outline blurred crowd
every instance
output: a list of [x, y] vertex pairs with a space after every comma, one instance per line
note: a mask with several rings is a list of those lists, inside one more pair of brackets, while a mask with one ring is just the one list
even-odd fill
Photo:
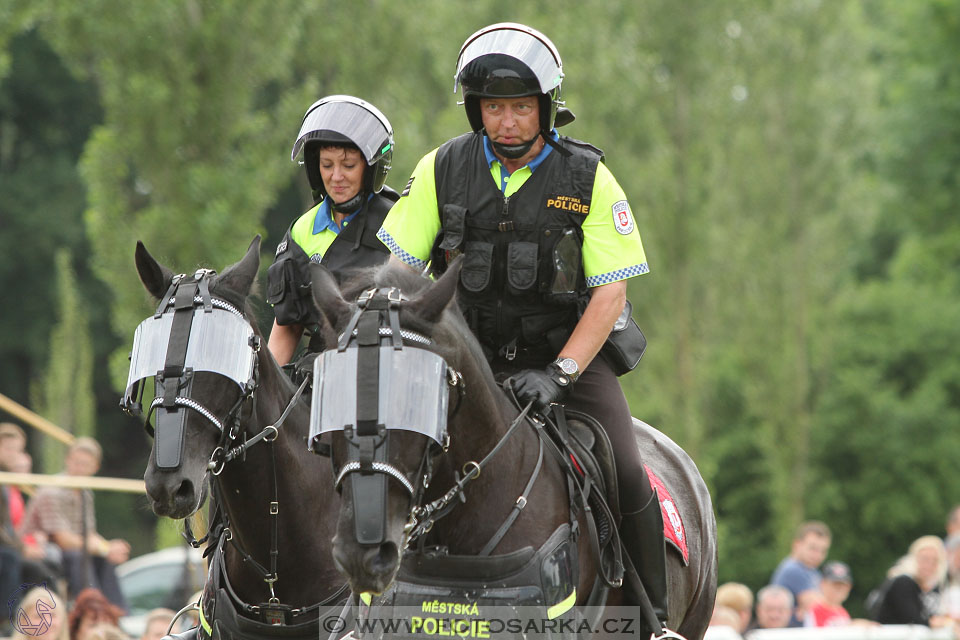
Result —
[[[130, 545], [122, 539], [106, 539], [97, 532], [92, 490], [45, 485], [32, 491], [13, 485], [1, 485], [0, 490], [0, 604], [0, 637], [41, 636], [53, 638], [61, 632], [72, 640], [115, 640], [111, 628], [127, 608], [114, 568], [129, 558]], [[4, 421], [0, 426], [0, 471], [31, 473], [32, 461], [26, 450], [27, 439], [22, 427]], [[99, 470], [103, 450], [93, 438], [80, 437], [68, 447], [60, 475], [78, 478], [93, 476]]]
[[[127, 608], [114, 568], [129, 558], [130, 545], [122, 539], [106, 539], [97, 532], [92, 491], [67, 487], [41, 487], [31, 492], [13, 485], [0, 485], [0, 604], [0, 637], [22, 639], [42, 637], [48, 640], [128, 640], [130, 636], [120, 628], [119, 623]], [[916, 539], [866, 599], [867, 618], [853, 619], [844, 606], [854, 581], [849, 565], [836, 559], [825, 563], [833, 537], [827, 524], [819, 521], [805, 521], [795, 531], [790, 552], [773, 571], [768, 584], [754, 593], [748, 586], [733, 581], [719, 585], [711, 625], [714, 637], [747, 637], [757, 629], [894, 624], [925, 625], [932, 628], [952, 627], [960, 639], [960, 504], [948, 513], [945, 538], [930, 534]], [[32, 467], [25, 432], [16, 424], [0, 422], [0, 471], [29, 473]], [[99, 469], [103, 451], [95, 440], [81, 437], [68, 447], [61, 475], [79, 477], [93, 476]], [[142, 640], [158, 640], [165, 635], [176, 614], [160, 607], [148, 613]]]
[[933, 628], [953, 628], [955, 637], [960, 637], [960, 504], [951, 510], [946, 520], [946, 536], [926, 535], [915, 540], [901, 557], [889, 570], [884, 581], [871, 590], [866, 602], [867, 618], [852, 618], [844, 606], [853, 585], [853, 576], [847, 563], [835, 560], [826, 562], [832, 539], [830, 528], [821, 521], [805, 521], [795, 531], [790, 552], [773, 571], [768, 584], [755, 593], [743, 583], [730, 582], [719, 585], [711, 626], [724, 628], [711, 630], [717, 636], [733, 637], [729, 629], [748, 639], [754, 630], [796, 627], [831, 627], [857, 625], [905, 624], [924, 625]]
[[[23, 594], [16, 609], [16, 623], [12, 635], [13, 640], [30, 640], [37, 637], [46, 640], [130, 640], [130, 636], [120, 628], [119, 620], [124, 611], [113, 604], [97, 589], [90, 587], [83, 589], [72, 602], [68, 603], [62, 597], [45, 585], [33, 585]], [[139, 640], [160, 640], [167, 632], [174, 619], [175, 614], [172, 610], [159, 608], [147, 614], [145, 629]]]

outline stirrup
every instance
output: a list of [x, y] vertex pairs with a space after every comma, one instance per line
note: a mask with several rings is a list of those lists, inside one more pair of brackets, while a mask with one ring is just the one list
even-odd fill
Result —
[[651, 640], [686, 640], [688, 639], [676, 632], [671, 630], [664, 626], [661, 630], [659, 634], [655, 633], [651, 633]]

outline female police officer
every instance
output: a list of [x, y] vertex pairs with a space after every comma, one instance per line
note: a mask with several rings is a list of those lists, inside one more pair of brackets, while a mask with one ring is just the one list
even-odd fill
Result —
[[661, 622], [667, 619], [667, 596], [662, 515], [639, 455], [628, 405], [609, 361], [598, 354], [626, 304], [626, 279], [648, 272], [640, 235], [624, 194], [595, 147], [557, 134], [555, 128], [574, 119], [570, 111], [558, 110], [562, 69], [560, 57], [552, 42], [542, 34], [521, 24], [499, 23], [477, 31], [461, 48], [456, 75], [473, 132], [454, 138], [423, 158], [378, 234], [399, 261], [420, 269], [429, 261], [438, 272], [456, 255], [464, 254], [458, 298], [466, 318], [497, 373], [513, 373], [514, 389], [522, 402], [533, 401], [539, 411], [558, 401], [596, 417], [608, 431], [616, 457], [624, 542]]
[[268, 302], [273, 305], [276, 317], [268, 342], [268, 348], [280, 365], [290, 362], [305, 328], [316, 322], [310, 287], [309, 262], [319, 262], [326, 266], [339, 278], [351, 270], [383, 263], [390, 254], [375, 235], [390, 208], [399, 196], [384, 184], [393, 156], [393, 130], [385, 116], [373, 105], [352, 96], [334, 95], [323, 98], [312, 105], [305, 115], [290, 158], [296, 160], [302, 148], [305, 168], [317, 204], [293, 223], [277, 248], [275, 260], [268, 272]]

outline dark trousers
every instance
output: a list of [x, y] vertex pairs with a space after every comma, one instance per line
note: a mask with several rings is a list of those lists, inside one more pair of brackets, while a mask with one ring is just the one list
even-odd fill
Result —
[[636, 441], [631, 413], [618, 379], [605, 359], [599, 353], [576, 382], [571, 395], [564, 404], [568, 408], [583, 412], [597, 419], [603, 426], [611, 442], [616, 464], [621, 513], [632, 513], [640, 510], [648, 501], [652, 492]]
[[69, 597], [73, 600], [82, 588], [94, 587], [100, 590], [110, 602], [120, 607], [126, 611], [128, 607], [123, 594], [120, 589], [114, 566], [103, 557], [88, 555], [80, 551], [63, 551], [63, 558], [64, 571], [67, 581]]
[[0, 606], [2, 606], [2, 613], [0, 613], [0, 621], [6, 621], [9, 616], [10, 608], [7, 603], [13, 595], [20, 588], [22, 579], [21, 568], [22, 562], [20, 553], [16, 548], [8, 546], [0, 546]]

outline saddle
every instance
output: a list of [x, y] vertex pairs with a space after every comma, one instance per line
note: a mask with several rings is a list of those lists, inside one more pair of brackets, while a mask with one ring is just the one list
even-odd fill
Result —
[[578, 411], [564, 409], [569, 437], [568, 441], [576, 455], [575, 463], [583, 473], [591, 477], [604, 496], [617, 523], [620, 519], [619, 494], [615, 460], [609, 438], [601, 425], [595, 418]]
[[[616, 524], [620, 521], [619, 491], [615, 460], [611, 443], [601, 424], [593, 417], [578, 411], [564, 409], [563, 413], [566, 419], [567, 441], [575, 456], [574, 465], [593, 481], [605, 498]], [[689, 565], [689, 553], [686, 542], [684, 528], [675, 501], [662, 479], [649, 466], [644, 465], [651, 486], [658, 496], [664, 523], [664, 535], [668, 547], [673, 547], [685, 565]], [[561, 419], [555, 417], [558, 427], [562, 432]], [[599, 509], [595, 509], [599, 513], [603, 512]]]

